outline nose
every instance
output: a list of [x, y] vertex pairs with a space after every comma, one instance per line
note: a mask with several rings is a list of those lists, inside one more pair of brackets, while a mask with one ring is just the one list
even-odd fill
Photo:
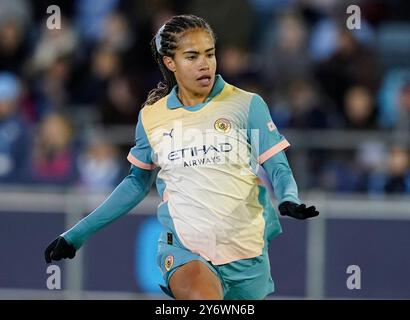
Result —
[[199, 66], [201, 71], [205, 70], [209, 70], [209, 63], [206, 57], [204, 56], [200, 59], [200, 63]]

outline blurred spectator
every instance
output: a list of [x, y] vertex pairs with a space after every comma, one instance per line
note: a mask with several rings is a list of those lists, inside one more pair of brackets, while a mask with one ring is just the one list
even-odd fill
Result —
[[158, 69], [156, 63], [153, 59], [149, 44], [152, 38], [164, 23], [173, 16], [177, 14], [175, 7], [179, 4], [183, 7], [188, 3], [177, 0], [175, 1], [165, 0], [142, 0], [131, 2], [122, 2], [120, 7], [128, 22], [128, 29], [131, 34], [132, 44], [125, 52], [121, 52], [122, 58], [122, 65], [127, 66], [127, 72], [137, 74], [144, 86], [144, 92], [147, 92], [157, 85], [158, 80], [161, 76], [161, 72]]
[[75, 0], [76, 8], [76, 20], [75, 22], [79, 33], [83, 41], [87, 45], [92, 45], [100, 39], [101, 39], [104, 28], [104, 24], [106, 20], [110, 13], [114, 11], [117, 7], [120, 1], [118, 0], [102, 0], [98, 1], [98, 6], [94, 0]]
[[271, 22], [280, 11], [289, 10], [292, 4], [292, 0], [281, 0], [277, 1], [265, 0], [250, 0], [249, 3], [252, 7], [254, 15], [253, 21], [252, 32], [251, 46], [250, 50], [260, 52], [261, 48], [265, 45], [266, 38]]
[[410, 182], [409, 161], [409, 157], [408, 150], [400, 147], [396, 147], [392, 149], [388, 159], [386, 179], [385, 182], [384, 191], [387, 193], [410, 193]]
[[369, 192], [374, 193], [382, 194], [386, 193], [387, 194], [410, 193], [410, 162], [409, 153], [407, 149], [400, 146], [393, 146], [386, 160], [384, 169], [378, 172], [373, 173], [369, 180]]
[[360, 170], [361, 176], [360, 182], [357, 191], [364, 192], [369, 192], [369, 183], [374, 173], [383, 171], [385, 160], [388, 154], [388, 151], [386, 147], [382, 142], [378, 141], [367, 141], [359, 145], [355, 155], [352, 159], [356, 167]]
[[[338, 50], [340, 39], [339, 41], [340, 34], [345, 27], [343, 25], [346, 18], [345, 7], [340, 10], [341, 17], [339, 19], [335, 18], [323, 18], [316, 23], [312, 28], [309, 43], [309, 54], [315, 62], [320, 62], [329, 59]], [[372, 46], [375, 40], [374, 30], [372, 28], [362, 17], [361, 22], [361, 29], [356, 29], [351, 34], [355, 39], [358, 42], [367, 47]], [[342, 25], [338, 25], [338, 21], [343, 20]]]
[[122, 124], [135, 125], [138, 119], [138, 114], [142, 101], [136, 96], [138, 88], [134, 87], [131, 79], [123, 75], [112, 78], [109, 82], [106, 92], [106, 97], [103, 103], [101, 112], [102, 116], [102, 123], [106, 125], [118, 124], [118, 125]]
[[25, 0], [12, 0], [14, 1], [6, 0], [0, 0], [0, 23], [10, 20], [14, 20], [18, 22], [18, 24], [25, 28], [29, 26], [31, 22], [32, 16], [32, 12], [31, 1]]
[[6, 70], [17, 74], [21, 74], [22, 70], [28, 54], [28, 48], [23, 27], [18, 20], [14, 19], [8, 19], [0, 23], [0, 70]]
[[132, 45], [133, 41], [133, 36], [130, 31], [128, 22], [125, 17], [125, 16], [117, 12], [109, 15], [104, 21], [103, 32], [99, 41], [100, 44], [115, 51], [119, 52], [123, 52], [127, 50]]
[[292, 128], [305, 129], [311, 128], [314, 129], [326, 129], [329, 125], [329, 115], [332, 107], [328, 104], [326, 109], [323, 104], [318, 93], [312, 84], [312, 81], [304, 80], [295, 80], [291, 85], [288, 92], [290, 106], [290, 116], [288, 126]]
[[318, 180], [319, 186], [322, 190], [336, 192], [366, 192], [375, 187], [370, 185], [369, 181], [374, 180], [374, 173], [382, 170], [386, 156], [385, 146], [380, 142], [374, 140], [358, 145], [357, 150], [348, 151], [326, 152], [322, 158], [318, 158], [318, 153], [314, 151], [313, 158], [316, 158], [316, 166], [323, 166], [318, 171]]
[[119, 163], [117, 148], [111, 144], [101, 139], [100, 139], [89, 144], [85, 150], [80, 155], [78, 159], [78, 166], [80, 177], [80, 184], [88, 190], [91, 191], [105, 191], [110, 190], [117, 185], [121, 177], [121, 167]]
[[378, 123], [380, 127], [385, 128], [395, 128], [399, 119], [400, 110], [399, 105], [401, 92], [402, 88], [407, 84], [405, 83], [410, 83], [410, 70], [404, 69], [392, 69], [387, 72], [384, 76], [383, 82], [378, 95]]
[[410, 81], [409, 81], [402, 86], [400, 90], [399, 95], [397, 99], [399, 117], [395, 128], [396, 130], [406, 134], [406, 135], [410, 135]]
[[70, 21], [62, 17], [61, 22], [61, 29], [47, 29], [45, 22], [42, 26], [39, 40], [34, 50], [34, 55], [29, 64], [29, 76], [31, 80], [31, 92], [35, 101], [36, 116], [39, 120], [46, 114], [50, 112], [60, 111], [67, 107], [71, 101], [71, 93], [68, 87], [72, 71], [72, 66], [78, 44], [77, 38], [72, 28]]
[[357, 151], [356, 156], [356, 161], [363, 167], [367, 170], [375, 172], [381, 170], [388, 153], [388, 150], [386, 150], [386, 146], [380, 141], [371, 140], [360, 144]]
[[360, 184], [363, 180], [363, 173], [357, 165], [353, 162], [347, 160], [353, 156], [347, 153], [342, 153], [344, 154], [336, 156], [334, 153], [326, 162], [319, 180], [320, 185], [324, 190], [332, 192], [356, 192], [360, 191]]
[[344, 106], [345, 128], [352, 129], [358, 129], [369, 130], [376, 129], [376, 109], [374, 105], [373, 98], [370, 91], [366, 88], [361, 86], [353, 86], [346, 92], [344, 102]]
[[322, 61], [328, 59], [334, 52], [336, 50], [337, 44], [338, 31], [336, 23], [331, 19], [322, 19], [313, 26], [312, 31], [311, 37], [309, 45], [309, 55], [316, 61]]
[[260, 77], [258, 77], [258, 74], [254, 68], [254, 63], [251, 59], [251, 55], [243, 49], [239, 47], [233, 46], [224, 46], [218, 53], [219, 68], [218, 73], [221, 73], [225, 81], [231, 83], [235, 83], [235, 85], [242, 87], [254, 81], [260, 82]]
[[27, 151], [29, 143], [27, 133], [24, 125], [19, 115], [19, 99], [21, 91], [19, 80], [15, 75], [7, 72], [1, 72], [0, 75], [0, 182], [7, 183], [19, 182], [22, 178], [24, 165], [27, 157]]
[[73, 141], [73, 130], [68, 120], [64, 116], [57, 114], [49, 114], [44, 118], [40, 124], [39, 130], [35, 137], [33, 148], [29, 165], [29, 174], [31, 182], [67, 185], [76, 181], [75, 151]]
[[119, 73], [121, 69], [120, 57], [119, 57], [118, 53], [109, 48], [102, 46], [95, 49], [90, 62], [90, 70], [84, 74], [84, 78], [80, 80], [76, 87], [75, 100], [76, 103], [89, 104], [96, 105], [102, 102], [105, 93], [110, 79]]
[[343, 98], [348, 88], [354, 85], [360, 85], [365, 87], [373, 93], [378, 89], [379, 83], [379, 76], [380, 69], [373, 51], [359, 43], [355, 38], [350, 31], [343, 28], [340, 31], [338, 39], [338, 47], [332, 56], [326, 61], [318, 65], [316, 71], [317, 79], [326, 93], [336, 104], [342, 111], [343, 105]]
[[378, 30], [377, 45], [376, 49], [378, 54], [379, 59], [386, 69], [401, 68], [410, 68], [410, 24], [401, 22], [388, 22], [381, 24]]
[[306, 54], [306, 46], [307, 30], [300, 16], [290, 12], [280, 16], [278, 20], [273, 20], [273, 24], [270, 26], [269, 33], [265, 40], [265, 46], [262, 47], [261, 56], [263, 60], [263, 66], [260, 71], [263, 75], [267, 86], [283, 93], [293, 80], [301, 77], [306, 78], [311, 68], [311, 62], [309, 58]]
[[37, 115], [40, 120], [43, 116], [51, 112], [62, 111], [69, 106], [72, 98], [70, 94], [69, 85], [72, 69], [72, 62], [70, 57], [66, 56], [55, 57], [55, 60], [49, 62], [47, 66], [36, 78], [36, 82], [33, 86], [33, 91], [34, 91]]

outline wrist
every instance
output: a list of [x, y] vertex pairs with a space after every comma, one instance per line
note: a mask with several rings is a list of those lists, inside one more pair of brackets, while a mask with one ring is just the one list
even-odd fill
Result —
[[72, 245], [77, 251], [81, 246], [81, 244], [78, 244], [75, 240], [71, 233], [68, 231], [67, 231], [60, 235], [60, 237], [64, 238], [64, 240], [68, 243], [66, 244]]
[[285, 202], [290, 202], [294, 203], [298, 205], [299, 205], [303, 202], [297, 197], [291, 196], [287, 196], [283, 198], [282, 198], [280, 202], [278, 203], [281, 204]]

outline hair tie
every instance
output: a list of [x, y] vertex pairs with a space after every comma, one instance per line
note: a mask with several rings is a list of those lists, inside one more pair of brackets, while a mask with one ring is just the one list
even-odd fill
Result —
[[164, 28], [165, 28], [165, 23], [158, 31], [156, 35], [155, 40], [156, 48], [158, 53], [161, 54], [160, 49], [161, 51], [161, 34]]

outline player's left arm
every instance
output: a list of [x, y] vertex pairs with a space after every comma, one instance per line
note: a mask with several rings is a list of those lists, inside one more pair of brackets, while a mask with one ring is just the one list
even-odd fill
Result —
[[304, 219], [317, 216], [319, 213], [314, 206], [307, 207], [300, 200], [298, 196], [298, 188], [284, 151], [291, 145], [278, 131], [271, 118], [268, 107], [262, 98], [258, 95], [254, 95], [251, 101], [249, 113], [248, 126], [248, 136], [252, 147], [252, 151], [259, 164], [263, 166], [273, 187], [274, 192], [279, 204], [279, 210], [282, 215], [287, 215], [297, 219]]

